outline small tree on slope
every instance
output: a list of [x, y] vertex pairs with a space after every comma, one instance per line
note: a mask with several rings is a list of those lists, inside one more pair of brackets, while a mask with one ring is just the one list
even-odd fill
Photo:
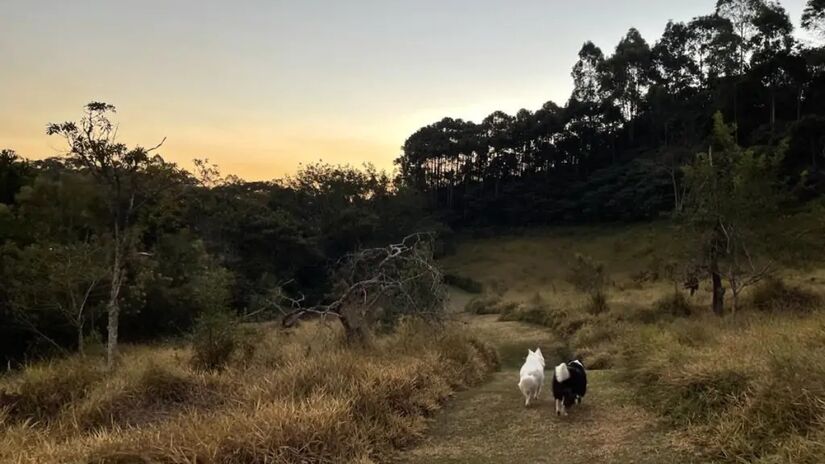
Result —
[[721, 113], [715, 113], [712, 140], [708, 152], [698, 154], [691, 165], [684, 167], [685, 178], [689, 191], [684, 217], [695, 230], [699, 241], [697, 246], [701, 254], [701, 267], [706, 270], [712, 283], [712, 311], [718, 315], [724, 314], [724, 293], [723, 280], [727, 280], [733, 295], [733, 311], [735, 311], [741, 291], [770, 274], [772, 267], [769, 261], [760, 261], [755, 250], [765, 238], [762, 233], [764, 221], [778, 214], [781, 200], [780, 180], [778, 174], [783, 148], [771, 153], [756, 154], [752, 149], [743, 149], [735, 143], [732, 128], [725, 124]]

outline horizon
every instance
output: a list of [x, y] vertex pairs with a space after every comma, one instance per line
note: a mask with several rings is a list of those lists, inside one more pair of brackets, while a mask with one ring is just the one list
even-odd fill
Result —
[[[582, 43], [591, 40], [608, 55], [628, 29], [635, 26], [652, 47], [669, 20], [684, 21], [712, 12], [715, 2], [669, 2], [638, 0], [623, 3], [590, 0], [570, 4], [532, 0], [515, 9], [490, 1], [360, 2], [356, 5], [324, 5], [319, 0], [294, 4], [253, 1], [234, 6], [181, 2], [171, 5], [159, 1], [145, 2], [138, 6], [120, 6], [94, 1], [66, 4], [52, 0], [40, 2], [6, 2], [0, 22], [0, 61], [13, 64], [0, 69], [0, 102], [0, 146], [36, 160], [63, 153], [62, 140], [45, 135], [46, 123], [78, 119], [84, 104], [94, 100], [115, 104], [123, 143], [150, 147], [167, 138], [160, 152], [167, 159], [189, 169], [193, 158], [205, 158], [219, 165], [222, 171], [249, 180], [269, 180], [294, 173], [300, 166], [318, 161], [359, 166], [367, 162], [390, 172], [406, 138], [421, 127], [447, 117], [478, 121], [497, 109], [512, 114], [522, 108], [535, 110], [548, 100], [564, 106], [572, 88], [570, 72]], [[780, 1], [798, 27], [804, 1]]]

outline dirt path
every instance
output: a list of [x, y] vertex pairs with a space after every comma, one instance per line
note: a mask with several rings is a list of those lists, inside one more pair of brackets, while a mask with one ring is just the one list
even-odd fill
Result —
[[505, 463], [509, 464], [536, 463], [592, 464], [601, 463], [683, 463], [696, 462], [690, 456], [675, 450], [673, 438], [656, 418], [634, 404], [611, 371], [590, 371], [588, 394], [583, 404], [565, 418], [557, 418], [553, 412], [553, 403], [548, 389], [542, 391], [542, 400], [528, 408], [524, 408], [522, 396], [517, 388], [518, 370], [528, 347], [541, 346], [550, 365], [564, 348], [544, 329], [515, 322], [498, 322], [496, 316], [475, 316], [467, 320], [468, 328], [498, 346], [503, 362], [502, 370], [483, 386], [458, 394], [434, 420], [428, 435], [420, 445], [404, 454], [399, 461], [406, 463]]

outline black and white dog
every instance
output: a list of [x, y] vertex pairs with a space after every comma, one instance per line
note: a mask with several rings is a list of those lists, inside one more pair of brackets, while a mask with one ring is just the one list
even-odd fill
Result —
[[555, 367], [552, 383], [552, 389], [555, 400], [555, 408], [557, 415], [567, 415], [567, 408], [575, 404], [580, 403], [583, 397], [586, 393], [587, 385], [586, 371], [582, 363], [577, 360], [566, 363], [562, 363]]

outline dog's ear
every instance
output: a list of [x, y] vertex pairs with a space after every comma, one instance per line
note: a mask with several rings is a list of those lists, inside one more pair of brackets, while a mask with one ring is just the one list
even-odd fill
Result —
[[532, 350], [528, 349], [528, 356], [530, 356], [534, 354], [534, 352]]

